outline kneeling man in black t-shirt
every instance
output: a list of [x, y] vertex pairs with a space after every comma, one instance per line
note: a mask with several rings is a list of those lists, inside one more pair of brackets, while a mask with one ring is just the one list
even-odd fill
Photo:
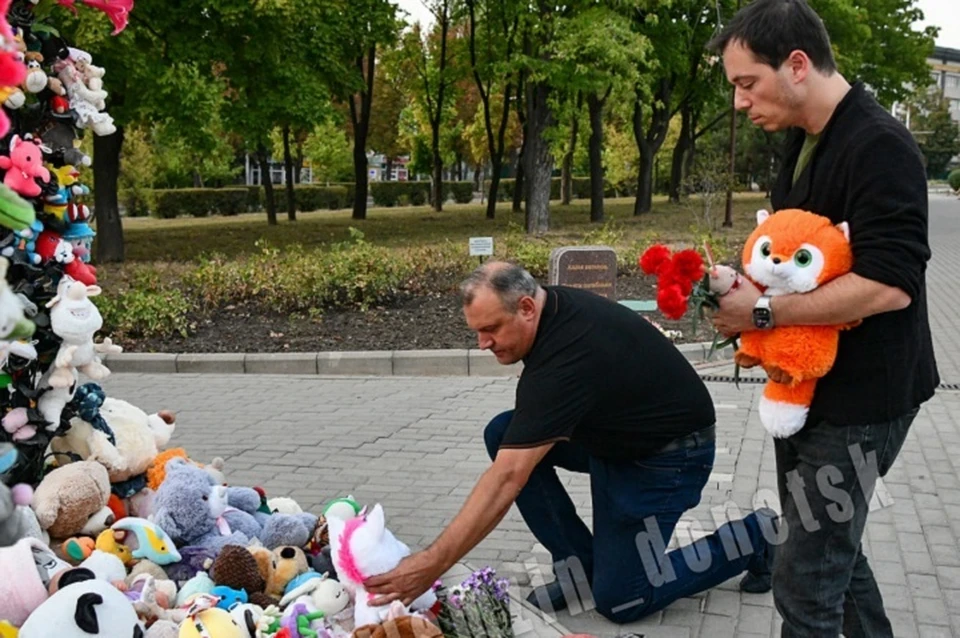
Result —
[[[556, 580], [531, 592], [529, 600], [543, 610], [566, 608], [566, 593], [594, 603], [598, 611], [615, 622], [630, 622], [748, 571], [740, 586], [745, 592], [769, 591], [774, 513], [765, 509], [725, 526], [685, 550], [665, 551], [680, 516], [699, 503], [715, 457], [715, 413], [709, 392], [693, 368], [666, 337], [634, 311], [590, 292], [564, 287], [541, 287], [525, 269], [502, 262], [490, 262], [477, 269], [462, 285], [465, 317], [483, 349], [490, 349], [501, 364], [523, 363], [514, 409], [494, 417], [483, 433], [493, 464], [480, 479], [458, 515], [430, 547], [405, 559], [393, 572], [369, 579], [367, 588], [380, 596], [372, 605], [399, 599], [408, 605], [493, 530], [514, 502], [534, 535], [552, 554]], [[556, 467], [590, 474], [593, 509], [593, 531], [586, 526], [555, 472]]]

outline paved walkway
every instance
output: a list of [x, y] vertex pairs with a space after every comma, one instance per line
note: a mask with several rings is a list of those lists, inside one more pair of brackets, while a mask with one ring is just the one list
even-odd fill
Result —
[[[263, 485], [270, 495], [288, 495], [315, 512], [330, 498], [351, 494], [364, 503], [383, 503], [390, 528], [412, 547], [421, 547], [433, 540], [462, 504], [480, 473], [489, 465], [482, 441], [482, 425], [496, 412], [511, 406], [516, 380], [508, 378], [325, 378], [316, 376], [115, 374], [103, 384], [108, 394], [131, 401], [148, 411], [170, 408], [179, 413], [175, 442], [202, 463], [217, 455], [226, 458], [228, 480], [236, 484]], [[864, 543], [898, 636], [960, 636], [960, 391], [943, 390], [925, 406], [912, 429], [900, 458], [879, 488]], [[759, 384], [709, 383], [718, 413], [718, 454], [715, 470], [700, 506], [691, 512], [673, 542], [689, 543], [690, 529], [715, 530], [717, 517], [727, 507], [747, 512], [755, 508], [757, 497], [775, 498], [773, 446], [755, 415]], [[639, 623], [618, 628], [589, 611], [556, 618], [565, 629], [609, 637], [638, 633], [650, 637], [779, 636], [779, 620], [770, 595], [740, 595], [732, 580], [707, 593], [681, 601]], [[960, 201], [934, 196], [930, 234], [935, 256], [928, 275], [931, 315], [943, 382], [960, 384], [960, 284]], [[518, 594], [543, 575], [538, 566], [547, 562], [514, 507], [498, 528], [465, 559], [473, 566], [491, 565], [512, 578]], [[583, 475], [562, 475], [583, 517], [590, 523], [589, 481]]]

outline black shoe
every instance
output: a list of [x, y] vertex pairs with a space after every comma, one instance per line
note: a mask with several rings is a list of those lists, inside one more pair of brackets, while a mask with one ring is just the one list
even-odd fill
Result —
[[[739, 589], [745, 593], [760, 594], [768, 592], [772, 589], [772, 573], [775, 555], [775, 546], [762, 537], [763, 547], [762, 553], [757, 556], [748, 569], [747, 574], [742, 578], [739, 584]], [[767, 518], [761, 524], [768, 524], [775, 526], [779, 518], [774, 511], [768, 508], [764, 508], [756, 512], [758, 518]]]
[[563, 610], [568, 607], [568, 602], [563, 590], [562, 586], [559, 580], [555, 580], [548, 584], [536, 587], [528, 596], [526, 600], [535, 607], [540, 610], [548, 613]]

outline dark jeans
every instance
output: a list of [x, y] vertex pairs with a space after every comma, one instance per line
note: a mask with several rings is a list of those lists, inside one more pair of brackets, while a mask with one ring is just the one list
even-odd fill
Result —
[[777, 548], [773, 582], [775, 604], [783, 620], [781, 637], [807, 636], [828, 637], [843, 635], [848, 638], [893, 636], [877, 584], [862, 550], [861, 541], [877, 477], [886, 475], [897, 456], [916, 414], [915, 410], [888, 423], [858, 426], [837, 426], [822, 421], [812, 423], [790, 438], [775, 440], [778, 481], [786, 538]]
[[[557, 578], [563, 586], [572, 614], [580, 603], [586, 610], [594, 606], [602, 615], [617, 623], [631, 622], [664, 608], [676, 600], [706, 590], [751, 568], [763, 566], [766, 538], [774, 539], [774, 530], [766, 531], [755, 514], [721, 526], [718, 531], [681, 549], [665, 552], [680, 516], [698, 504], [715, 459], [715, 441], [699, 439], [694, 446], [632, 462], [612, 462], [592, 457], [581, 447], [568, 442], [557, 443], [534, 470], [515, 502], [534, 536], [551, 552]], [[585, 525], [556, 473], [556, 467], [590, 474], [593, 509], [593, 533]], [[511, 416], [511, 411], [496, 416], [487, 426], [484, 435], [489, 455], [494, 459]]]

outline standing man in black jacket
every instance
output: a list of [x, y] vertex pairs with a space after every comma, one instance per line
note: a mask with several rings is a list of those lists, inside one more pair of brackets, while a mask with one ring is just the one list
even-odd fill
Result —
[[782, 636], [893, 636], [878, 587], [860, 545], [876, 480], [890, 469], [921, 404], [932, 396], [939, 382], [927, 314], [925, 271], [929, 259], [927, 187], [922, 157], [909, 131], [879, 105], [860, 82], [850, 83], [837, 72], [825, 26], [804, 0], [756, 0], [740, 11], [710, 47], [721, 54], [728, 79], [735, 87], [735, 107], [768, 132], [788, 130], [787, 146], [781, 171], [772, 193], [773, 209], [800, 208], [849, 223], [854, 260], [852, 272], [806, 294], [766, 297], [750, 284], [727, 296], [713, 319], [716, 328], [727, 335], [783, 325], [841, 324], [863, 318], [862, 325], [842, 333], [835, 365], [819, 383], [804, 429], [792, 437], [775, 440], [779, 489], [787, 540], [777, 548], [773, 579], [774, 602], [783, 619]]

